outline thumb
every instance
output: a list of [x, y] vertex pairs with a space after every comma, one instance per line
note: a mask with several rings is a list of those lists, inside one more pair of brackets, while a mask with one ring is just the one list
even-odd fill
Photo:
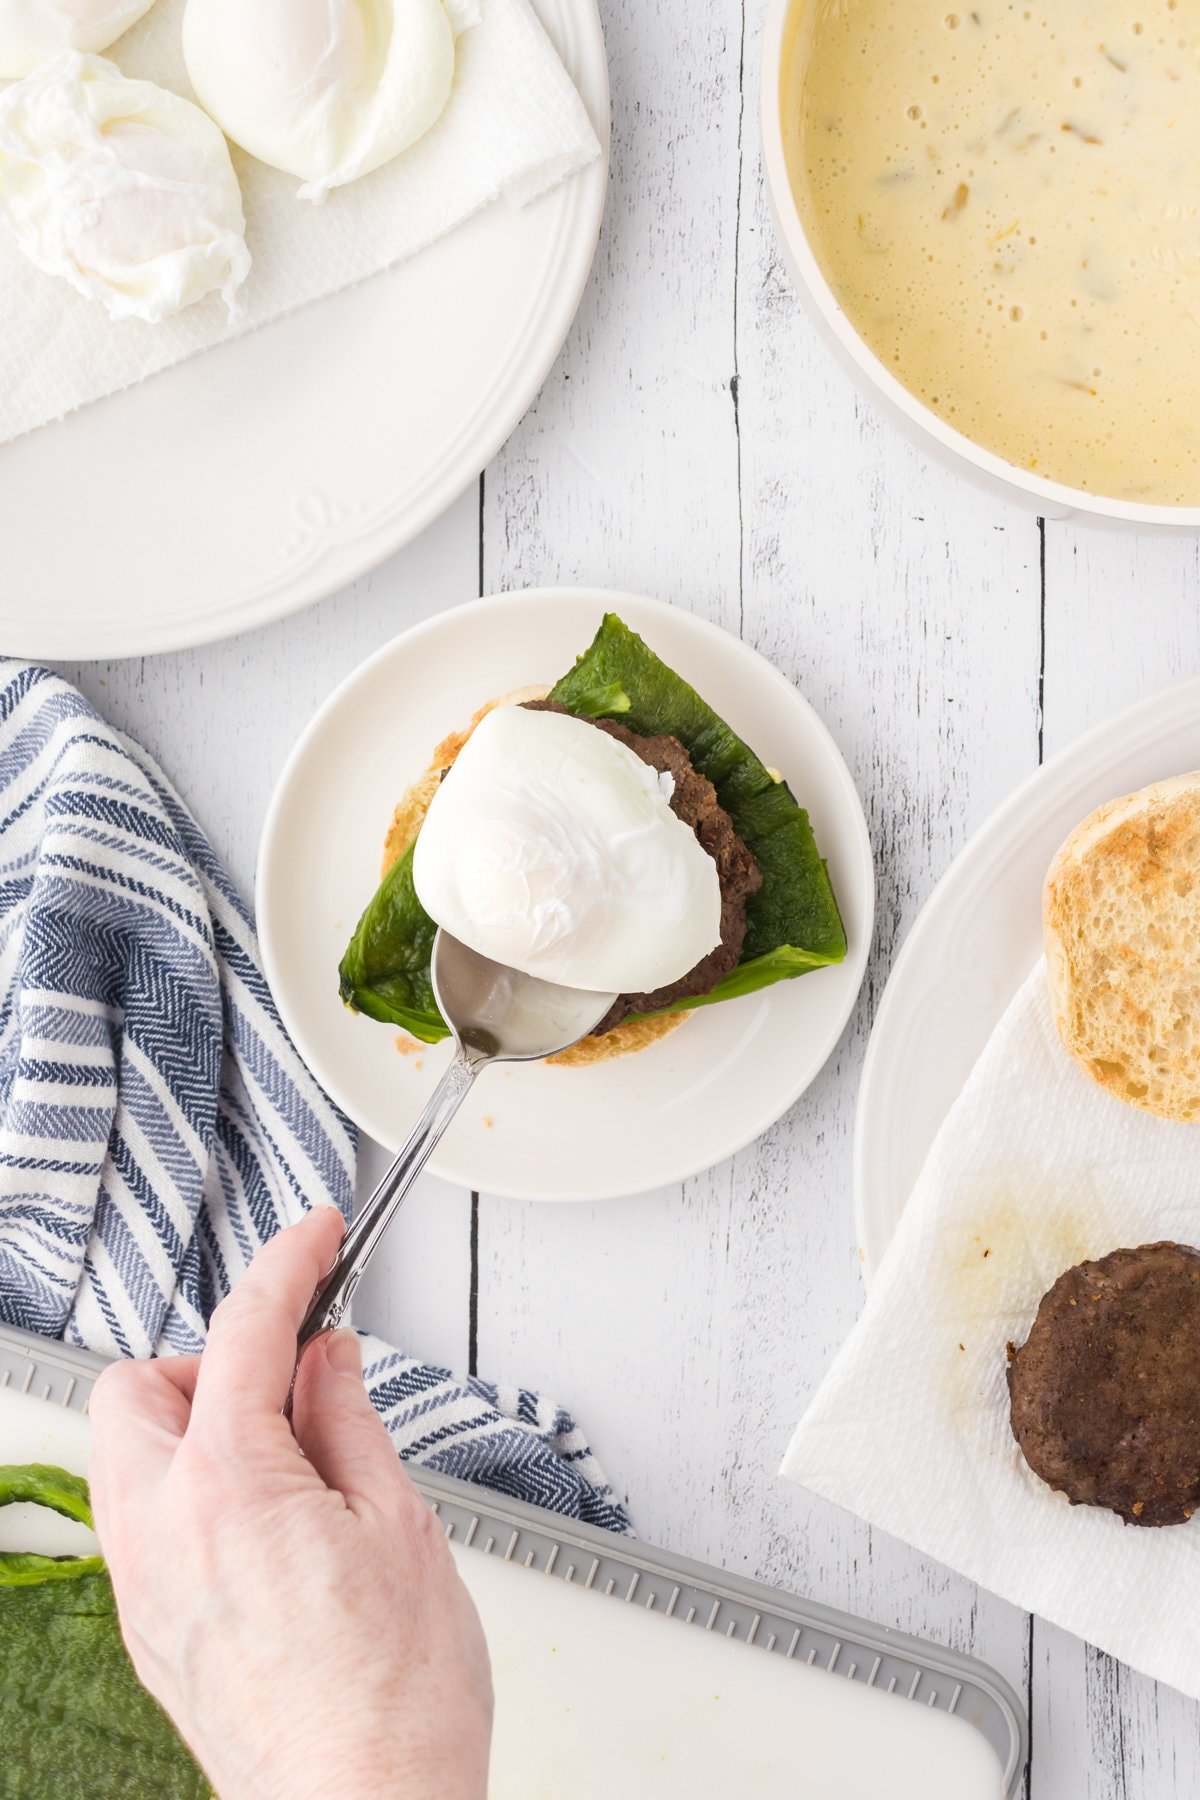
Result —
[[301, 1360], [293, 1406], [293, 1433], [304, 1455], [326, 1485], [341, 1492], [354, 1509], [361, 1503], [386, 1511], [404, 1482], [398, 1456], [364, 1386], [358, 1337], [351, 1329], [341, 1329], [313, 1342]]

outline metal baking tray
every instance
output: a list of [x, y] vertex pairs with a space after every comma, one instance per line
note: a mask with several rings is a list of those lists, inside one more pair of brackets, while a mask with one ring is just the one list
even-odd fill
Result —
[[[1005, 1796], [1015, 1796], [1020, 1789], [1028, 1748], [1027, 1724], [1021, 1704], [1003, 1677], [978, 1660], [766, 1586], [435, 1473], [409, 1465], [409, 1473], [440, 1519], [450, 1541], [597, 1593], [613, 1601], [659, 1611], [687, 1626], [757, 1646], [762, 1652], [824, 1669], [833, 1676], [882, 1689], [907, 1701], [965, 1719], [984, 1735], [1000, 1762]], [[0, 1325], [0, 1384], [75, 1411], [86, 1412], [93, 1381], [105, 1362], [87, 1351]]]

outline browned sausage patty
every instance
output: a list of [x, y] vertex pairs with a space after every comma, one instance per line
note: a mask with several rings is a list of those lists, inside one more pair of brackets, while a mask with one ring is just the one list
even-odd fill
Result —
[[1066, 1270], [1042, 1299], [1028, 1339], [1018, 1351], [1009, 1345], [1008, 1379], [1013, 1433], [1031, 1469], [1073, 1503], [1107, 1507], [1132, 1525], [1157, 1526], [1183, 1523], [1200, 1507], [1200, 1251], [1164, 1242], [1121, 1250]]

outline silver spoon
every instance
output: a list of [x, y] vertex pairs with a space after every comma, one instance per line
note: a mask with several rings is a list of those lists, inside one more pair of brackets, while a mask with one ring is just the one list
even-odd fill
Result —
[[480, 1073], [491, 1063], [540, 1059], [569, 1047], [596, 1027], [617, 995], [555, 985], [488, 959], [439, 928], [435, 937], [431, 960], [432, 983], [438, 1007], [454, 1039], [455, 1054], [401, 1151], [346, 1233], [331, 1268], [319, 1286], [298, 1335], [297, 1361], [311, 1339], [339, 1326], [372, 1255], [415, 1180]]

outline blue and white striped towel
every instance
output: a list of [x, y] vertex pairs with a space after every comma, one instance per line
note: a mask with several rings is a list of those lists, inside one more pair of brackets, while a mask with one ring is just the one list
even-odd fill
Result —
[[[315, 1202], [332, 1202], [348, 1215], [354, 1190], [355, 1140], [351, 1129], [309, 1076], [284, 1032], [259, 964], [252, 921], [193, 818], [150, 758], [102, 721], [73, 687], [43, 668], [0, 660], [0, 1320], [118, 1357], [199, 1350], [210, 1313], [265, 1240]], [[571, 1416], [531, 1392], [451, 1377], [368, 1338], [363, 1345], [366, 1382], [402, 1456], [615, 1531], [629, 1527]]]

